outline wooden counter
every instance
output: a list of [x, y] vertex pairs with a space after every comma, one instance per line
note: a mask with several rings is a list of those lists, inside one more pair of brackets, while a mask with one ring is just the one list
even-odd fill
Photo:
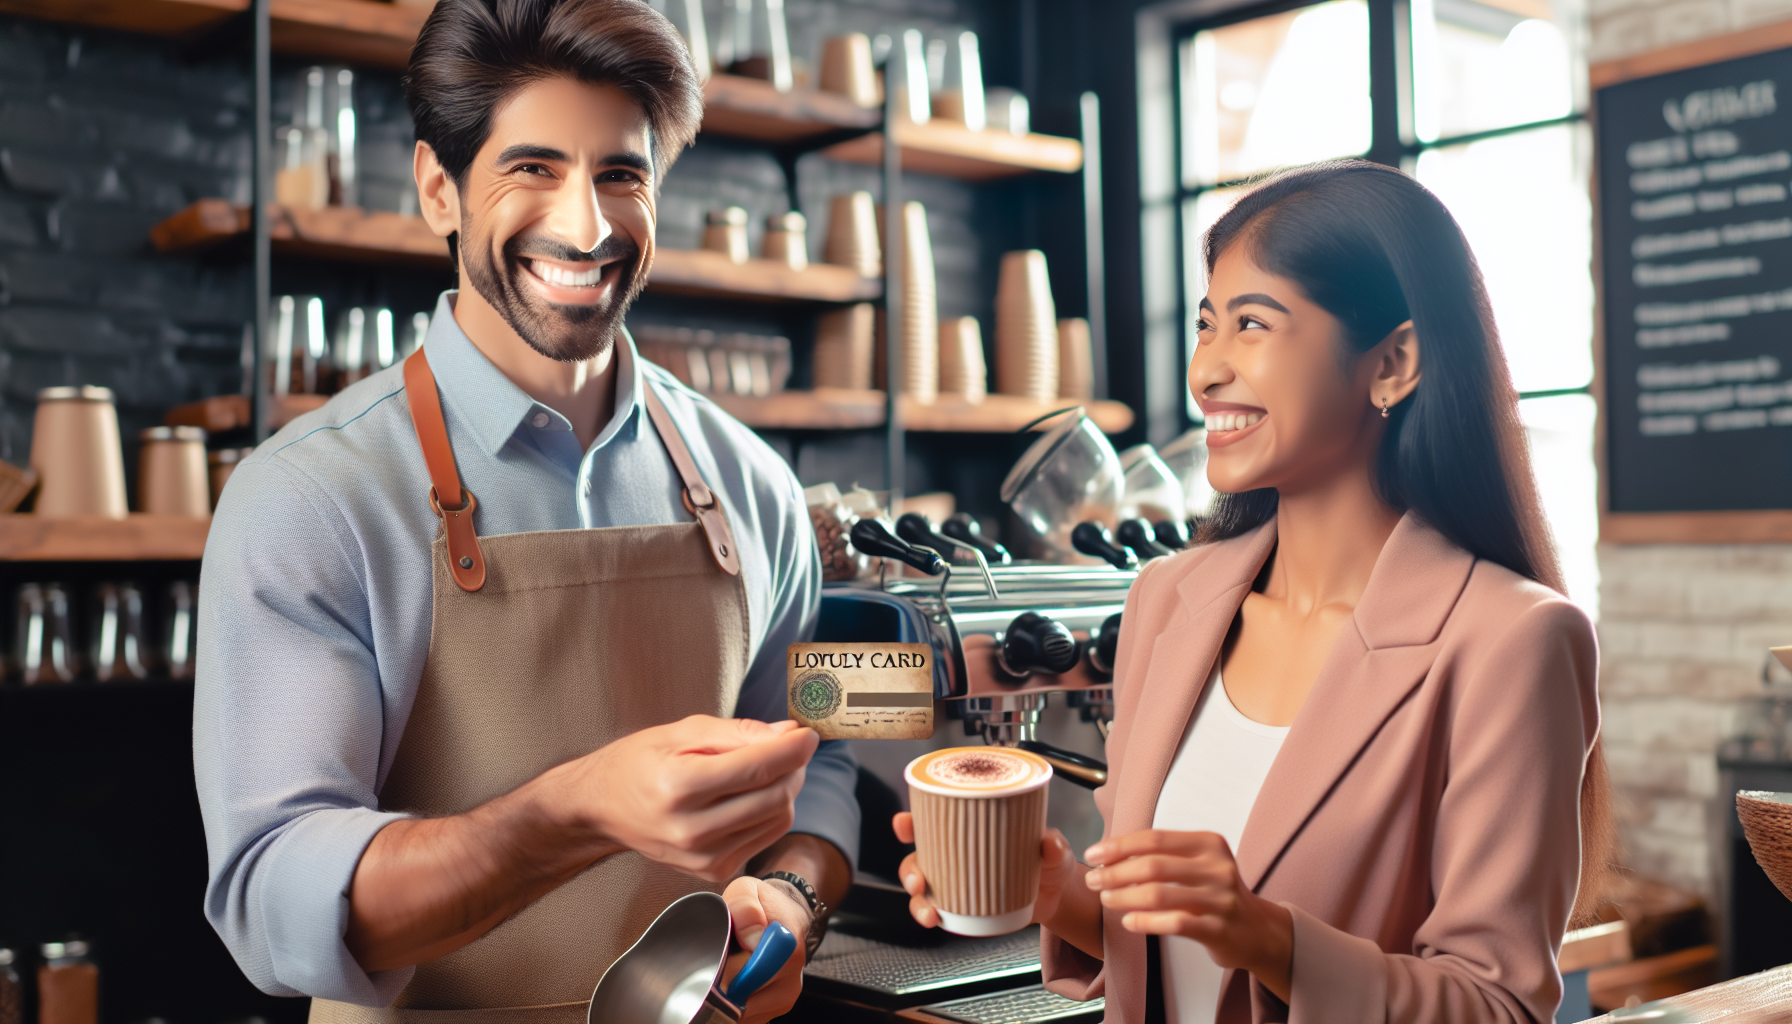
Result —
[[1727, 1024], [1792, 1024], [1792, 964], [1708, 987], [1636, 1008], [1594, 1018], [1586, 1024], [1644, 1024], [1703, 1024], [1720, 1020]]

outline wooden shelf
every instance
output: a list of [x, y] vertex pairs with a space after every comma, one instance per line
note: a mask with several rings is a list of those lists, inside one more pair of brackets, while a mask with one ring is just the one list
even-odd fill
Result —
[[[885, 425], [885, 395], [878, 390], [817, 389], [813, 391], [789, 391], [763, 398], [723, 395], [711, 396], [722, 408], [747, 425], [762, 429], [867, 429]], [[1003, 433], [1016, 431], [1043, 415], [1078, 403], [1070, 400], [1042, 404], [1019, 396], [989, 395], [983, 402], [974, 405], [956, 397], [942, 396], [930, 405], [902, 399], [903, 427], [910, 432]], [[1105, 433], [1120, 433], [1131, 426], [1134, 416], [1130, 408], [1116, 401], [1082, 402], [1089, 415]]]
[[[285, 207], [271, 207], [270, 236], [275, 252], [357, 262], [390, 263], [394, 261], [447, 268], [449, 264], [445, 240], [434, 235], [421, 217], [349, 207], [327, 207], [313, 210]], [[215, 198], [200, 200], [152, 227], [151, 239], [159, 251], [173, 253], [190, 253], [206, 250], [247, 235], [250, 229], [250, 210]]]
[[[176, 406], [166, 414], [164, 421], [167, 426], [198, 426], [211, 434], [252, 427], [249, 397], [241, 395], [224, 395]], [[299, 416], [322, 407], [330, 396], [313, 394], [274, 395], [269, 425], [271, 430], [278, 430]]]
[[[393, 68], [403, 68], [429, 10], [368, 0], [270, 0], [271, 48], [281, 53]], [[249, 0], [0, 0], [0, 13], [178, 38], [194, 36], [215, 28], [249, 8]]]
[[853, 269], [826, 264], [812, 264], [799, 272], [777, 261], [754, 259], [737, 265], [721, 253], [704, 250], [682, 250], [658, 249], [648, 279], [648, 290], [666, 293], [776, 301], [852, 302], [874, 300], [882, 294], [881, 280], [863, 278]]
[[702, 132], [781, 144], [797, 143], [838, 132], [867, 130], [879, 125], [882, 110], [861, 108], [844, 96], [816, 90], [799, 89], [780, 94], [768, 81], [715, 73], [704, 86], [705, 105]]
[[[863, 278], [849, 268], [816, 263], [798, 272], [779, 262], [754, 259], [738, 265], [717, 252], [658, 249], [648, 283], [651, 291], [766, 301], [852, 302], [876, 299], [881, 293], [881, 281]], [[422, 218], [342, 206], [313, 210], [275, 208], [269, 229], [274, 248], [279, 253], [349, 261], [388, 264], [398, 262], [449, 269], [445, 241], [432, 233]], [[249, 211], [220, 199], [204, 199], [159, 223], [151, 231], [152, 241], [160, 251], [175, 253], [203, 251], [245, 236], [249, 228]]]
[[[925, 124], [899, 123], [894, 132], [901, 150], [901, 164], [904, 170], [974, 181], [986, 181], [1037, 171], [1069, 173], [1082, 169], [1082, 144], [1074, 139], [1036, 134], [1020, 136], [1001, 130], [972, 131], [960, 123], [935, 118]], [[875, 166], [882, 162], [883, 133], [872, 133], [825, 148], [822, 153], [832, 159]]]
[[122, 520], [93, 517], [48, 519], [29, 514], [0, 514], [0, 560], [23, 561], [89, 561], [196, 560], [202, 556], [210, 518], [133, 514]]

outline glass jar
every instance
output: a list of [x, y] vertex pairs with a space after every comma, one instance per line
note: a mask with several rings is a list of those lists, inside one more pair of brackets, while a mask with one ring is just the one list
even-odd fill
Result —
[[23, 1006], [22, 982], [16, 966], [16, 953], [10, 948], [0, 948], [0, 1024], [22, 1024]]
[[89, 943], [81, 939], [63, 942], [48, 942], [40, 944], [40, 953], [44, 962], [39, 966], [37, 974], [38, 1008], [38, 1024], [98, 1024], [98, 998], [99, 978], [97, 966], [91, 961]]

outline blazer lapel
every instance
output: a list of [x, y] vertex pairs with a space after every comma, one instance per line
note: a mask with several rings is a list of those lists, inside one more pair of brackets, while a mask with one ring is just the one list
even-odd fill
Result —
[[1475, 559], [1408, 512], [1384, 546], [1352, 619], [1343, 629], [1267, 775], [1250, 814], [1236, 856], [1244, 883], [1256, 889], [1285, 849], [1392, 712], [1424, 678], [1435, 660], [1432, 646], [1466, 584]]
[[1133, 728], [1126, 739], [1127, 765], [1119, 776], [1111, 834], [1118, 835], [1151, 827], [1161, 789], [1193, 710], [1236, 613], [1275, 544], [1274, 520], [1232, 542], [1216, 545], [1209, 559], [1177, 583], [1180, 611], [1153, 642], [1141, 692], [1134, 704]]

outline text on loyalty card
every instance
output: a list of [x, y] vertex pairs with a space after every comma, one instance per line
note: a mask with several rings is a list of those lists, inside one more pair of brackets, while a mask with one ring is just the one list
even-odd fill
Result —
[[925, 653], [891, 652], [876, 650], [867, 652], [837, 652], [797, 651], [792, 644], [790, 667], [794, 669], [819, 668], [851, 669], [869, 667], [874, 669], [893, 668], [927, 668], [927, 661]]

